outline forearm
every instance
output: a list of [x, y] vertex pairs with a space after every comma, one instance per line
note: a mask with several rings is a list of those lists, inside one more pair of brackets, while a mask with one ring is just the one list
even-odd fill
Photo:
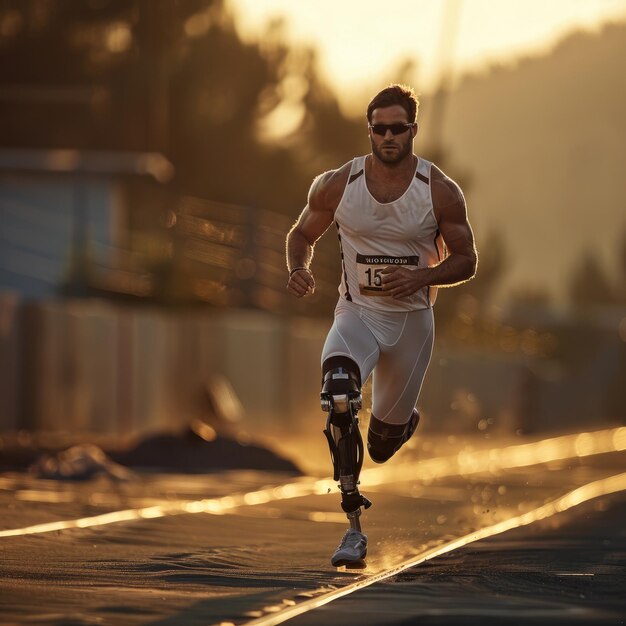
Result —
[[304, 267], [308, 268], [312, 260], [314, 248], [304, 236], [296, 229], [292, 229], [287, 237], [286, 244], [286, 259], [288, 272], [297, 267]]
[[460, 284], [472, 278], [476, 274], [477, 260], [475, 255], [469, 255], [455, 253], [449, 256], [443, 261], [437, 265], [424, 270], [424, 281], [426, 285], [441, 287], [447, 287]]

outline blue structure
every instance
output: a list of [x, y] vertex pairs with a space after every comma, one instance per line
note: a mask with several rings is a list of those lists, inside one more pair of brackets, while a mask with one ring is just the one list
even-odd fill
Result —
[[142, 178], [149, 185], [167, 182], [173, 176], [173, 167], [163, 156], [153, 153], [86, 152], [70, 150], [0, 150], [0, 291], [16, 292], [27, 298], [40, 298], [55, 295], [85, 258], [95, 258], [106, 263], [119, 245], [123, 236], [126, 212], [124, 188], [130, 178]]

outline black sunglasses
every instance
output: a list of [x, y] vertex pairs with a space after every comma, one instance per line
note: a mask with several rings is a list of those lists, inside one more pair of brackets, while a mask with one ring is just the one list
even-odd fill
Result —
[[369, 124], [368, 127], [374, 133], [381, 136], [386, 136], [387, 130], [391, 131], [392, 135], [396, 136], [404, 133], [408, 130], [416, 125], [415, 123], [394, 123], [392, 124], [375, 124], [373, 125]]

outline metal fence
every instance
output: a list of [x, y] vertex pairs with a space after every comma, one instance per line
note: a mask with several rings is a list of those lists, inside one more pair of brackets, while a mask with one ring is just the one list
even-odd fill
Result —
[[91, 256], [87, 282], [94, 292], [109, 296], [131, 296], [141, 300], [163, 304], [206, 305], [213, 307], [233, 307], [250, 308], [281, 314], [329, 315], [336, 303], [340, 269], [339, 249], [335, 230], [332, 226], [316, 245], [313, 267], [317, 287], [314, 295], [298, 300], [286, 292], [285, 238], [295, 219], [270, 211], [215, 202], [192, 197], [183, 197], [176, 200], [174, 207], [166, 211], [156, 226], [130, 235], [127, 248], [112, 254]]

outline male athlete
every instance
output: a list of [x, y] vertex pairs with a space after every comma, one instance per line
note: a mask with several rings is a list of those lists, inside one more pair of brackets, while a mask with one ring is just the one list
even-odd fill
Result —
[[360, 566], [367, 552], [367, 539], [360, 527], [361, 506], [368, 508], [371, 503], [357, 490], [364, 446], [358, 428], [357, 412], [361, 407], [361, 386], [373, 374], [372, 406], [367, 445], [371, 459], [379, 464], [385, 462], [411, 437], [420, 419], [416, 404], [432, 350], [434, 335], [433, 307], [438, 286], [454, 286], [475, 276], [477, 255], [461, 188], [435, 165], [413, 154], [418, 102], [412, 88], [395, 84], [379, 92], [368, 105], [367, 115], [371, 154], [354, 158], [343, 166], [318, 176], [311, 185], [306, 206], [287, 237], [288, 291], [299, 298], [313, 292], [316, 284], [310, 268], [315, 243], [333, 222], [337, 226], [341, 250], [342, 274], [334, 320], [322, 352], [322, 408], [329, 413], [325, 433], [330, 447], [335, 479], [339, 481], [342, 504], [351, 525], [331, 559], [332, 565]]

